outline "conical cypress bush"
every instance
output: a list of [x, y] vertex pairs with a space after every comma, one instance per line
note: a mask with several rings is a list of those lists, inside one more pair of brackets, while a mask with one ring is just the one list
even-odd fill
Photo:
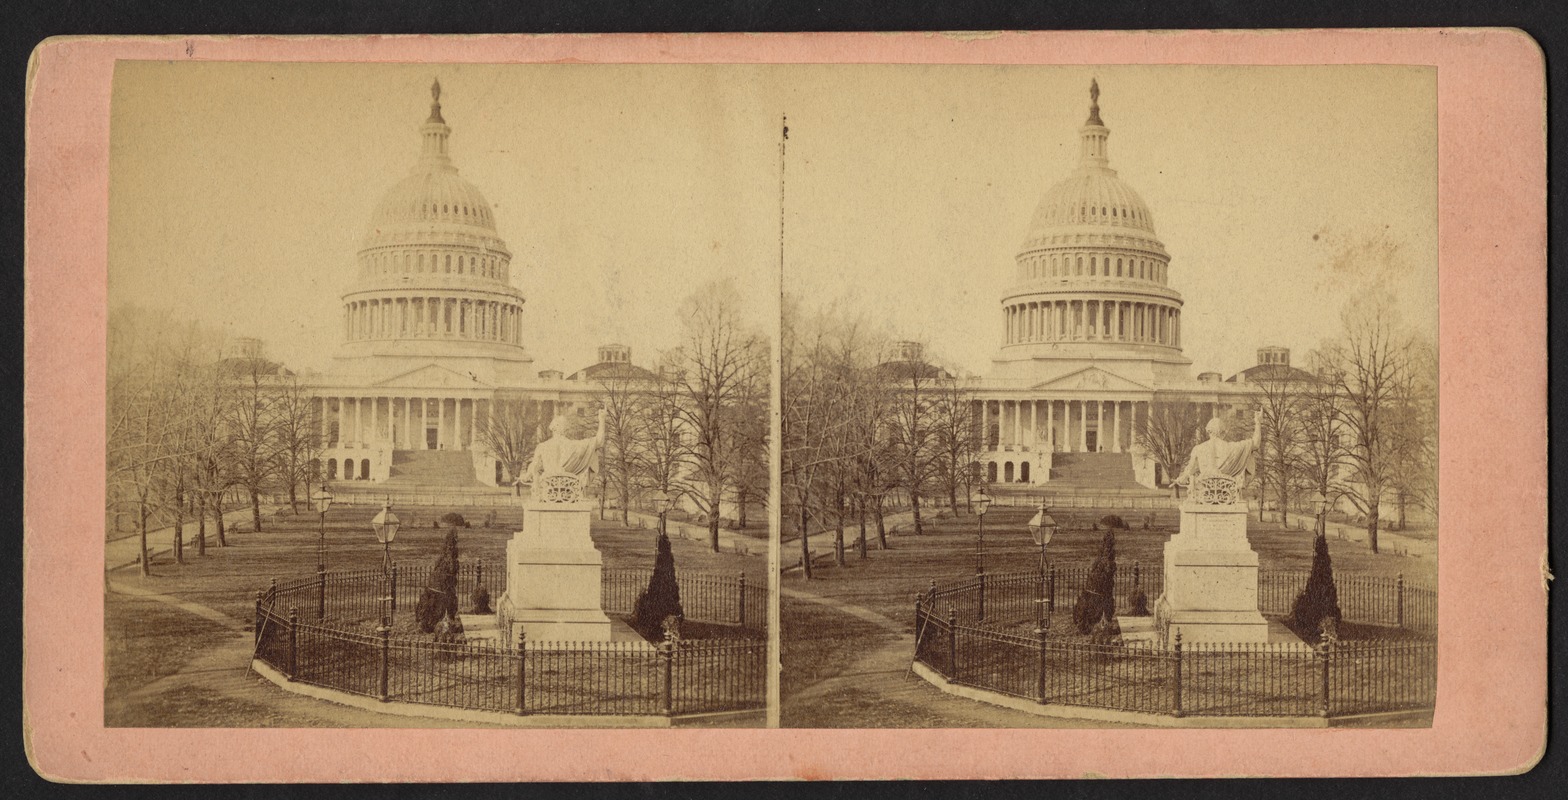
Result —
[[434, 632], [442, 619], [455, 618], [458, 612], [456, 593], [458, 562], [457, 536], [455, 530], [448, 530], [443, 551], [430, 573], [415, 609], [415, 615], [421, 630], [426, 633]]
[[670, 616], [683, 617], [673, 555], [669, 539], [662, 533], [658, 536], [653, 570], [648, 587], [638, 598], [634, 606], [631, 626], [646, 638], [655, 639], [661, 636], [663, 621]]
[[1115, 535], [1113, 530], [1107, 530], [1103, 535], [1098, 553], [1091, 567], [1087, 581], [1073, 608], [1073, 622], [1079, 633], [1088, 634], [1098, 621], [1115, 619], [1114, 585], [1115, 581]]
[[1296, 630], [1306, 635], [1313, 635], [1322, 631], [1324, 619], [1333, 619], [1335, 628], [1343, 617], [1337, 599], [1337, 588], [1334, 581], [1331, 561], [1325, 536], [1315, 536], [1313, 561], [1306, 585], [1294, 600], [1291, 613], [1291, 619]]

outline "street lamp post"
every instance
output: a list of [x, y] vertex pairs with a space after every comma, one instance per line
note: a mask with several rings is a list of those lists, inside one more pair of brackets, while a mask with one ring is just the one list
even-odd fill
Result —
[[1057, 531], [1058, 525], [1050, 513], [1043, 497], [1037, 513], [1028, 524], [1031, 536], [1040, 549], [1039, 560], [1040, 597], [1037, 601], [1040, 625], [1038, 630], [1042, 633], [1048, 629], [1050, 616], [1054, 609], [1054, 592], [1047, 591], [1047, 547]]
[[326, 557], [326, 545], [324, 529], [325, 517], [334, 497], [324, 484], [321, 489], [312, 496], [313, 501], [320, 516], [318, 551], [318, 573], [325, 571]]
[[1045, 573], [1047, 565], [1046, 555], [1047, 547], [1057, 531], [1057, 523], [1051, 515], [1045, 502], [1042, 498], [1037, 513], [1027, 525], [1034, 541], [1040, 547], [1039, 569], [1043, 577]]
[[667, 536], [667, 513], [672, 504], [672, 497], [662, 489], [656, 491], [650, 495], [650, 501], [658, 516], [658, 532], [661, 538]]
[[[400, 527], [400, 519], [391, 511], [389, 500], [372, 520], [372, 524], [376, 537], [384, 546], [383, 574], [385, 578], [391, 575], [390, 547]], [[387, 593], [382, 599], [383, 605], [382, 630], [391, 630], [390, 610], [395, 588], [389, 583]]]
[[1326, 495], [1321, 491], [1315, 491], [1309, 499], [1315, 511], [1315, 532], [1317, 536], [1326, 536], [1326, 513], [1329, 501]]
[[972, 498], [972, 503], [976, 510], [977, 516], [976, 567], [976, 575], [984, 575], [984, 518], [991, 504], [992, 500], [983, 488]]

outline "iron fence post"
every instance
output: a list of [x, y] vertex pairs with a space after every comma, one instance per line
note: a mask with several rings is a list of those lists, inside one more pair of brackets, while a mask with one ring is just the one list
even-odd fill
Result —
[[318, 590], [317, 617], [318, 621], [325, 619], [326, 588], [325, 587], [326, 575], [324, 566], [318, 566], [317, 576], [318, 580]]
[[526, 637], [526, 631], [519, 626], [517, 648], [518, 661], [517, 680], [517, 699], [516, 714], [521, 715], [526, 715], [526, 662], [527, 658]]
[[958, 677], [957, 646], [957, 630], [956, 609], [950, 603], [948, 620], [949, 628], [948, 632], [949, 636], [949, 661], [950, 679], [956, 682]]
[[984, 621], [985, 615], [986, 575], [982, 567], [977, 574], [978, 587], [977, 604], [977, 621]]
[[390, 575], [390, 609], [392, 614], [395, 615], [397, 607], [398, 564], [391, 564]]
[[1181, 633], [1178, 628], [1174, 639], [1173, 650], [1173, 717], [1183, 717], [1182, 701], [1183, 685], [1183, 666], [1182, 662], [1183, 650]]
[[1331, 672], [1330, 665], [1332, 645], [1327, 640], [1319, 645], [1319, 657], [1321, 664], [1321, 689], [1319, 715], [1326, 718], [1330, 715], [1330, 679]]
[[292, 682], [296, 679], [297, 661], [298, 614], [296, 608], [291, 607], [289, 618], [289, 632], [288, 636], [289, 644], [288, 667], [287, 679]]
[[673, 664], [676, 645], [671, 636], [667, 633], [665, 640], [660, 644], [659, 649], [663, 673], [663, 712], [665, 716], [672, 716], [674, 707], [673, 696]]
[[933, 611], [935, 606], [934, 606], [937, 590], [936, 580], [933, 577], [930, 581], [928, 591], [928, 597]]
[[259, 648], [264, 623], [263, 618], [263, 592], [259, 590], [256, 592], [255, 607], [254, 646]]
[[1396, 576], [1396, 618], [1397, 626], [1402, 629], [1405, 627], [1405, 600], [1404, 581], [1402, 572]]
[[474, 586], [475, 590], [484, 586], [483, 577], [484, 567], [484, 563], [482, 559], [476, 560], [475, 571], [475, 582]]
[[379, 700], [386, 703], [389, 698], [389, 690], [390, 637], [391, 629], [389, 625], [382, 625], [379, 630], [381, 641], [381, 655], [379, 671]]
[[1038, 703], [1043, 704], [1047, 702], [1046, 690], [1047, 672], [1047, 628], [1043, 623], [1036, 631], [1039, 654], [1037, 668], [1036, 695]]
[[738, 576], [738, 616], [737, 623], [744, 627], [746, 616], [746, 577], [744, 572], [740, 572]]
[[1051, 564], [1049, 568], [1048, 593], [1048, 613], [1054, 616], [1054, 611], [1056, 600], [1056, 582], [1057, 573], [1055, 565]]

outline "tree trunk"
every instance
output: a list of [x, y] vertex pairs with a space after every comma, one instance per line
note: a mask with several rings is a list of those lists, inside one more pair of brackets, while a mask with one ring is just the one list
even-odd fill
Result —
[[139, 560], [141, 574], [145, 576], [150, 575], [150, 567], [148, 559], [147, 532], [147, 513], [146, 502], [143, 498], [139, 503], [139, 524], [138, 522], [140, 556]]
[[879, 550], [889, 550], [886, 530], [882, 499], [878, 497], [874, 512]]
[[835, 537], [834, 541], [835, 555], [835, 565], [841, 567], [845, 566], [844, 547], [844, 523], [845, 519], [843, 498], [840, 494], [835, 500]]
[[910, 504], [913, 515], [913, 531], [915, 535], [921, 535], [923, 531], [920, 511], [919, 496], [915, 491], [911, 490], [909, 494]]
[[297, 486], [295, 481], [291, 479], [289, 483], [289, 500], [291, 513], [298, 514], [298, 504], [296, 492]]
[[173, 531], [173, 547], [176, 563], [182, 565], [184, 564], [183, 547], [184, 542], [183, 527], [185, 516], [183, 499], [177, 490], [174, 504], [175, 516]]
[[197, 540], [197, 550], [198, 556], [206, 556], [206, 541], [205, 537], [206, 527], [206, 497], [204, 493], [197, 491], [196, 496], [197, 508], [195, 514], [198, 523]]
[[707, 523], [708, 528], [710, 551], [716, 553], [720, 552], [719, 535], [719, 523], [720, 501], [722, 486], [716, 486], [711, 488], [712, 494], [712, 501], [710, 505]]
[[1288, 485], [1283, 481], [1281, 481], [1278, 488], [1280, 493], [1278, 499], [1280, 510], [1282, 528], [1288, 524], [1288, 514], [1287, 510], [1288, 500]]
[[1407, 494], [1404, 490], [1400, 490], [1397, 494], [1397, 517], [1395, 529], [1401, 531], [1405, 530], [1407, 521]]
[[220, 547], [227, 547], [226, 534], [222, 497], [223, 493], [219, 491], [214, 493], [213, 504], [217, 540]]
[[859, 535], [857, 542], [859, 558], [863, 560], [867, 558], [867, 526], [865, 502], [862, 498], [857, 504]]
[[743, 531], [747, 526], [747, 510], [749, 495], [748, 491], [740, 488], [737, 492], [737, 528]]
[[1379, 503], [1373, 502], [1369, 505], [1367, 529], [1370, 548], [1373, 553], [1378, 553]]
[[813, 578], [809, 544], [809, 513], [804, 500], [800, 508], [800, 523], [799, 527], [802, 544], [802, 566], [804, 578], [809, 579]]
[[249, 491], [253, 515], [253, 531], [258, 533], [262, 531], [262, 519], [259, 507], [259, 491], [252, 487]]

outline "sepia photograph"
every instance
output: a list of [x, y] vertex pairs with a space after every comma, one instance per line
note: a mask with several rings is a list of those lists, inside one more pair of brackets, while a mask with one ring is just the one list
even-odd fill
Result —
[[784, 276], [782, 724], [794, 727], [1258, 726], [1429, 725], [1437, 698], [1437, 203], [1435, 71], [1416, 67], [922, 67], [839, 68], [821, 79], [833, 87], [791, 107]]
[[275, 783], [1289, 777], [1501, 774], [1531, 769], [1546, 742], [1545, 80], [1541, 49], [1519, 30], [1399, 30], [55, 38], [34, 50], [27, 82], [23, 730], [34, 771], [58, 782]]
[[123, 63], [116, 68], [112, 106], [109, 224], [105, 649], [105, 725], [138, 727], [531, 725], [535, 726], [761, 725], [767, 679], [767, 526], [769, 369], [775, 324], [771, 158], [760, 158], [761, 188], [741, 164], [770, 148], [768, 123], [731, 125], [716, 72], [695, 68]]

